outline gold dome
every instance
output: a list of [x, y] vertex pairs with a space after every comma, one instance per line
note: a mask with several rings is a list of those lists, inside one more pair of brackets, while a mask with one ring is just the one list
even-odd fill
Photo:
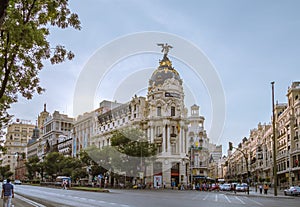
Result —
[[154, 86], [159, 86], [164, 84], [165, 80], [173, 78], [177, 80], [181, 83], [181, 79], [178, 72], [172, 67], [172, 62], [168, 59], [167, 55], [164, 55], [163, 60], [162, 60], [159, 62], [160, 64], [158, 68], [154, 71], [150, 79], [149, 84], [151, 86], [156, 85]]

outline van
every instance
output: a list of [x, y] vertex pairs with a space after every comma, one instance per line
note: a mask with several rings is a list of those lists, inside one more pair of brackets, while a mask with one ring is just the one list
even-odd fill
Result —
[[68, 183], [69, 186], [71, 183], [71, 178], [67, 176], [58, 176], [57, 178], [56, 176], [55, 185], [56, 186], [62, 186], [64, 180], [65, 182], [65, 179]]

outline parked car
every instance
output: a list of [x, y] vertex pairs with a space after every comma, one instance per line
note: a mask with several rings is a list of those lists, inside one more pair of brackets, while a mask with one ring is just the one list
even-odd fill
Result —
[[16, 185], [21, 185], [23, 183], [19, 180], [15, 180], [14, 183]]
[[214, 191], [215, 190], [219, 191], [220, 189], [219, 185], [217, 184], [212, 184], [210, 188], [209, 187], [209, 191]]
[[220, 190], [225, 191], [230, 191], [231, 189], [231, 184], [227, 183], [223, 183], [225, 184], [220, 185]]
[[145, 189], [146, 187], [146, 185], [138, 183], [139, 184], [133, 185], [133, 189]]
[[247, 189], [248, 188], [244, 186], [246, 185], [238, 184], [237, 183], [235, 190], [238, 192], [245, 192]]
[[296, 186], [292, 186], [288, 189], [285, 189], [284, 191], [284, 195], [289, 195], [296, 196], [300, 195], [300, 187]]

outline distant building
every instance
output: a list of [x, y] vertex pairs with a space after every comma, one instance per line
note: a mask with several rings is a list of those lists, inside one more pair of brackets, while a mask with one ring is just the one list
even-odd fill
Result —
[[61, 155], [62, 154], [67, 157], [70, 156], [72, 156], [72, 144], [73, 140], [72, 133], [71, 131], [70, 134], [67, 136], [63, 135], [59, 135], [58, 142], [58, 151]]
[[191, 115], [188, 119], [189, 127], [188, 131], [189, 149], [189, 155], [191, 162], [190, 166], [191, 170], [191, 175], [192, 182], [196, 183], [199, 182], [203, 182], [209, 175], [209, 154], [210, 156], [209, 147], [210, 145], [205, 128], [204, 127], [204, 122], [205, 118], [199, 114], [200, 107], [194, 104], [191, 108]]
[[[300, 185], [300, 134], [299, 130], [300, 122], [300, 82], [293, 82], [291, 86], [288, 89], [287, 95], [288, 103], [276, 103], [274, 112], [275, 116], [275, 133], [276, 143], [273, 142], [273, 131], [272, 124], [258, 124], [257, 128], [250, 130], [249, 138], [244, 138], [237, 148], [240, 149], [233, 152], [229, 152], [226, 162], [226, 176], [228, 180], [247, 180], [247, 169], [249, 170], [250, 176], [249, 180], [255, 182], [266, 182], [274, 184], [275, 181], [281, 189], [290, 186], [295, 186]], [[274, 154], [273, 147], [274, 143], [276, 148], [277, 176], [277, 181], [274, 180], [273, 171], [273, 158]]]
[[58, 148], [59, 138], [60, 135], [69, 136], [71, 131], [73, 130], [73, 125], [74, 119], [69, 117], [68, 116], [64, 114], [60, 114], [58, 111], [54, 111], [54, 113], [46, 118], [43, 123], [43, 127], [41, 140], [41, 144], [42, 148], [38, 149], [38, 153], [40, 152], [44, 157], [47, 153], [55, 151], [58, 152]]
[[2, 164], [0, 165], [4, 166], [9, 165], [10, 167], [10, 171], [14, 173], [13, 178], [15, 178], [15, 168], [16, 170], [18, 156], [22, 154], [26, 154], [26, 149], [28, 141], [30, 140], [33, 133], [33, 131], [35, 127], [30, 121], [17, 119], [14, 122], [8, 125], [7, 130], [6, 139], [4, 145], [7, 149], [7, 153], [3, 156]]

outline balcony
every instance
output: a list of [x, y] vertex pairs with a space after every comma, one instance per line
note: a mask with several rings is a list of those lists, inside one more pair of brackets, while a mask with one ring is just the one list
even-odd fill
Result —
[[154, 138], [154, 143], [157, 144], [162, 144], [162, 140], [163, 142], [162, 137], [157, 136], [157, 137]]

